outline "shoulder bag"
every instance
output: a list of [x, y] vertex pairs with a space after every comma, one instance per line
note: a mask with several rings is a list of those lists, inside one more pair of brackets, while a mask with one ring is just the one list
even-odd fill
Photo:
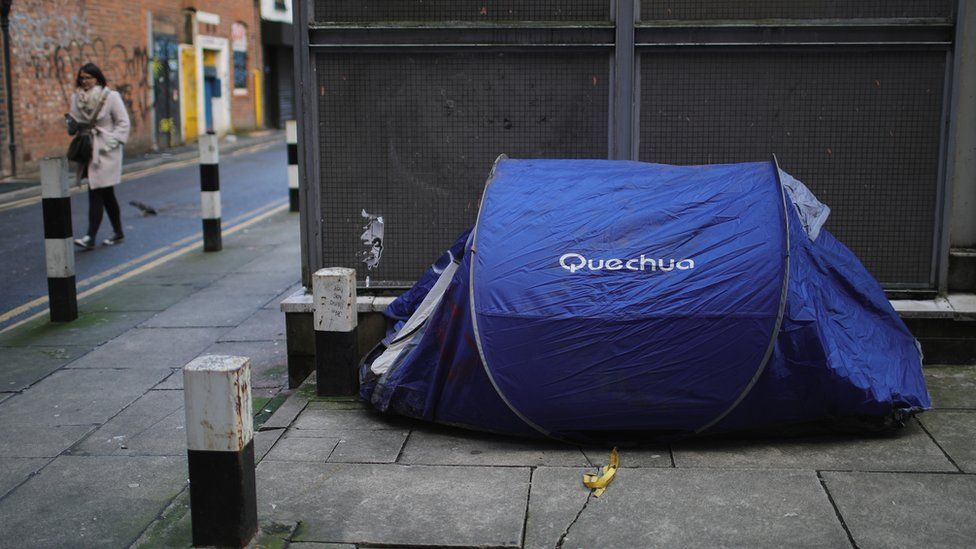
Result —
[[81, 164], [87, 164], [92, 160], [93, 154], [93, 147], [92, 130], [96, 119], [110, 91], [105, 90], [96, 107], [90, 123], [85, 124], [72, 119], [75, 123], [77, 127], [77, 132], [69, 145], [66, 156], [69, 161]]

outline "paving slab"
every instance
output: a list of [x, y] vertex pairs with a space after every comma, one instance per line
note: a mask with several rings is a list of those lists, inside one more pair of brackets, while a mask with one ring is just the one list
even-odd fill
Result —
[[0, 498], [19, 485], [51, 461], [50, 459], [40, 458], [0, 458]]
[[87, 298], [82, 299], [79, 306], [85, 310], [96, 311], [162, 311], [198, 290], [195, 286], [182, 284], [178, 285], [148, 284], [142, 284], [134, 282], [126, 282], [113, 286], [108, 290], [99, 292]]
[[267, 458], [257, 467], [257, 488], [262, 497], [259, 503], [259, 518], [263, 521], [302, 522], [295, 541], [312, 541], [357, 544], [383, 544], [395, 546], [426, 545], [460, 547], [482, 546], [493, 547], [515, 547], [520, 546], [531, 471], [527, 468], [457, 467], [349, 464], [273, 461]]
[[262, 430], [269, 429], [287, 428], [304, 409], [309, 402], [299, 394], [293, 394], [274, 412], [262, 426]]
[[183, 387], [183, 380], [182, 369], [172, 369], [171, 372], [163, 381], [152, 388], [154, 390], [177, 390], [182, 391]]
[[225, 332], [228, 328], [134, 328], [99, 347], [90, 353], [68, 365], [69, 368], [159, 369], [181, 368], [199, 355]]
[[362, 429], [398, 429], [409, 428], [414, 421], [400, 416], [383, 414], [373, 409], [363, 407], [357, 403], [340, 403], [340, 405], [355, 405], [358, 409], [346, 409], [336, 408], [334, 403], [314, 401], [309, 403], [293, 425], [293, 428], [324, 431], [338, 431]]
[[283, 300], [295, 293], [302, 288], [302, 284], [300, 282], [290, 287], [267, 302], [262, 308], [278, 311], [280, 312], [280, 305]]
[[342, 463], [392, 463], [396, 462], [410, 433], [409, 429], [393, 430], [336, 430], [322, 431], [293, 429], [288, 432], [276, 446], [269, 458], [285, 461], [323, 461]]
[[89, 351], [89, 347], [77, 346], [58, 346], [56, 347], [28, 347], [0, 348], [0, 391], [21, 391]]
[[934, 408], [938, 409], [947, 408], [959, 408], [976, 409], [976, 366], [936, 366], [927, 367], [923, 370]]
[[540, 467], [532, 471], [528, 518], [526, 522], [524, 549], [551, 549], [555, 547], [563, 533], [572, 523], [589, 498], [590, 491], [582, 485], [582, 477], [584, 473], [595, 472], [594, 468], [564, 468]]
[[126, 547], [150, 524], [167, 502], [183, 489], [186, 483], [186, 465], [184, 459], [175, 457], [61, 456], [0, 502], [0, 540], [18, 540], [25, 547]]
[[[282, 265], [294, 265], [293, 260], [300, 257], [301, 251], [300, 244], [291, 237], [288, 242], [280, 247], [276, 247], [274, 251], [255, 259], [235, 271], [241, 273], [273, 273], [290, 272], [290, 269], [282, 269]], [[300, 270], [296, 267], [292, 273], [295, 279], [300, 279], [301, 275]]]
[[284, 429], [275, 429], [273, 430], [258, 431], [254, 433], [255, 462], [258, 463], [265, 458], [281, 439], [285, 432]]
[[[584, 492], [579, 471], [574, 475], [539, 468], [533, 475], [529, 519], [534, 530], [526, 533], [536, 547], [554, 547], [563, 535], [563, 548], [613, 547], [783, 547], [849, 547], [847, 537], [815, 473], [811, 471], [737, 471], [693, 469], [623, 468], [601, 498], [588, 498], [584, 506], [580, 502], [580, 492]], [[545, 499], [561, 490], [575, 494], [554, 500]], [[559, 525], [568, 515], [571, 520], [560, 530]], [[577, 512], [580, 518], [571, 523]]]
[[[645, 446], [647, 447], [618, 448], [618, 454], [620, 462], [620, 467], [673, 467], [671, 449], [667, 446]], [[612, 448], [583, 448], [583, 452], [590, 464], [603, 466], [608, 463]]]
[[0, 419], [0, 456], [11, 457], [41, 457], [54, 458], [93, 431], [98, 426], [93, 424], [85, 425], [48, 426], [37, 429], [22, 423], [7, 423]]
[[79, 318], [69, 323], [51, 323], [42, 318], [18, 327], [0, 335], [0, 347], [46, 346], [52, 347], [85, 346], [91, 348], [102, 344], [141, 323], [151, 316], [153, 312], [121, 312], [89, 311], [79, 310]]
[[976, 535], [976, 476], [957, 474], [943, 474], [824, 472], [823, 476], [828, 489], [855, 542], [862, 549], [902, 547], [949, 548], [972, 548]]
[[[294, 285], [301, 277], [300, 272], [282, 271], [277, 272], [265, 272], [247, 273], [233, 272], [215, 281], [211, 288], [229, 292], [254, 292], [277, 295]], [[298, 256], [294, 258], [288, 258], [280, 260], [283, 264], [290, 265], [294, 263]]]
[[264, 305], [275, 292], [264, 293], [230, 292], [220, 289], [206, 288], [191, 295], [175, 305], [147, 320], [141, 327], [236, 327]]
[[207, 354], [237, 356], [243, 356], [250, 358], [251, 384], [253, 388], [283, 388], [287, 386], [287, 346], [285, 341], [241, 341], [239, 342], [218, 342], [208, 346], [202, 354]]
[[589, 463], [579, 447], [551, 441], [515, 438], [421, 424], [414, 428], [404, 448], [399, 463], [433, 465], [547, 466], [570, 466], [587, 467]]
[[220, 276], [233, 272], [254, 260], [256, 256], [273, 250], [274, 246], [250, 246], [231, 241], [225, 241], [221, 251], [215, 253], [198, 250], [187, 253], [176, 260], [160, 266], [147, 273], [145, 279], [151, 279], [170, 276], [214, 274]]
[[947, 453], [952, 460], [963, 472], [976, 473], [976, 411], [931, 411], [921, 416], [921, 422], [943, 450]]
[[288, 543], [288, 549], [356, 549], [357, 546], [346, 543], [321, 543], [307, 542], [303, 541], [298, 543]]
[[131, 280], [132, 285], [143, 285], [173, 287], [184, 286], [190, 288], [192, 293], [208, 286], [221, 277], [227, 274], [224, 272], [192, 272], [180, 273], [178, 268], [169, 270], [161, 271], [158, 268], [151, 271]]
[[150, 391], [134, 402], [71, 449], [71, 454], [91, 455], [185, 455], [186, 449], [185, 414], [183, 408], [184, 401], [182, 391]]
[[274, 461], [298, 461], [324, 463], [328, 461], [340, 440], [339, 436], [325, 437], [313, 437], [295, 436], [296, 431], [291, 431], [282, 437], [268, 455], [267, 459]]
[[911, 421], [903, 430], [888, 436], [826, 436], [798, 438], [729, 440], [706, 440], [677, 443], [673, 447], [675, 467], [746, 468], [774, 468], [824, 470], [908, 471], [957, 471], [941, 450], [915, 421]]
[[286, 337], [285, 314], [281, 312], [267, 309], [260, 309], [237, 327], [225, 333], [220, 337], [218, 341], [283, 341]]
[[102, 370], [62, 369], [35, 385], [28, 391], [6, 401], [0, 408], [0, 426], [14, 425], [31, 426], [35, 428], [51, 426], [84, 425], [103, 423], [141, 396], [166, 376], [169, 370]]

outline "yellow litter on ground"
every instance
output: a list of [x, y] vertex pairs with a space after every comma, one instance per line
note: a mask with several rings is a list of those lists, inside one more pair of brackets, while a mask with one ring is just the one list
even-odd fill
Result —
[[598, 498], [603, 494], [606, 488], [613, 480], [619, 466], [619, 461], [618, 452], [615, 447], [610, 454], [609, 464], [601, 468], [600, 475], [592, 474], [583, 474], [583, 482], [586, 487], [593, 490], [593, 495]]

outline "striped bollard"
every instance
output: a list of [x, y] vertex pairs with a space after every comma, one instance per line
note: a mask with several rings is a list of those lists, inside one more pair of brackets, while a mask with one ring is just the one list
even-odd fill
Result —
[[289, 211], [294, 212], [299, 212], [299, 185], [298, 162], [298, 153], [297, 122], [289, 119], [286, 123], [286, 140], [287, 146], [288, 168], [287, 174], [289, 191]]
[[43, 158], [40, 164], [40, 170], [45, 246], [46, 266], [50, 307], [50, 317], [52, 322], [68, 322], [76, 319], [78, 315], [70, 196], [67, 180], [64, 176], [66, 165], [62, 158]]
[[325, 268], [315, 272], [312, 279], [313, 297], [313, 318], [315, 334], [315, 361], [317, 380], [316, 390], [318, 396], [342, 396], [355, 395], [358, 391], [358, 324], [356, 300], [356, 270], [347, 268]]
[[257, 530], [257, 513], [252, 411], [250, 383], [250, 363], [247, 357], [221, 356], [201, 356], [183, 367], [188, 462], [190, 489], [192, 542], [194, 546], [244, 547]]
[[219, 156], [218, 137], [211, 131], [199, 137], [200, 165], [201, 207], [203, 228], [204, 252], [217, 251], [222, 250], [221, 229], [221, 205], [219, 183]]

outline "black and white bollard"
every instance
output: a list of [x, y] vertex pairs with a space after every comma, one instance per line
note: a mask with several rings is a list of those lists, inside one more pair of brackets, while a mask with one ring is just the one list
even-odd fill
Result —
[[257, 514], [254, 452], [249, 359], [245, 357], [221, 356], [202, 356], [190, 362], [183, 369], [190, 491], [192, 540], [194, 546], [245, 547], [257, 529]]
[[204, 251], [218, 251], [222, 250], [221, 229], [221, 207], [219, 177], [219, 158], [218, 135], [209, 132], [199, 137], [200, 165], [201, 205], [203, 229]]
[[289, 192], [289, 211], [294, 212], [299, 212], [299, 185], [298, 162], [298, 149], [297, 122], [289, 119], [286, 123], [286, 141], [287, 145], [288, 169], [287, 173]]
[[63, 158], [43, 158], [40, 164], [40, 169], [47, 277], [50, 307], [50, 317], [52, 322], [68, 322], [76, 319], [78, 315], [70, 197], [68, 182], [65, 176], [66, 166]]
[[342, 396], [355, 395], [358, 391], [358, 327], [356, 292], [356, 270], [347, 268], [325, 268], [315, 272], [312, 278], [313, 300], [313, 318], [315, 334], [315, 360], [317, 380], [317, 395], [322, 396]]

